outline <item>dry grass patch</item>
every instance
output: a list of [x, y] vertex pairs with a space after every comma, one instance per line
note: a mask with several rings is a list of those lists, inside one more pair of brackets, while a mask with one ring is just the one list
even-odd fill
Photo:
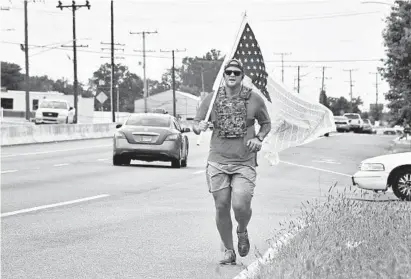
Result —
[[269, 243], [275, 243], [282, 242], [277, 238], [285, 233], [292, 233], [299, 229], [298, 234], [279, 247], [274, 259], [270, 259], [267, 265], [261, 265], [258, 278], [262, 279], [269, 278], [372, 278], [411, 278], [411, 202], [391, 201], [365, 201], [363, 192], [358, 200], [350, 197], [359, 195], [359, 190], [345, 190], [341, 193], [336, 192], [332, 186], [324, 203], [324, 199], [305, 203], [302, 207], [302, 214], [297, 220], [282, 225], [282, 229], [276, 232], [276, 236]]

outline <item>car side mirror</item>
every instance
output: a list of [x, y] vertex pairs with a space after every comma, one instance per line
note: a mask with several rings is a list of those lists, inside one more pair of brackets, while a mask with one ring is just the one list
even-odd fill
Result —
[[122, 126], [122, 124], [116, 124], [116, 129], [123, 127]]
[[69, 111], [73, 110], [73, 107], [71, 107], [70, 106]]

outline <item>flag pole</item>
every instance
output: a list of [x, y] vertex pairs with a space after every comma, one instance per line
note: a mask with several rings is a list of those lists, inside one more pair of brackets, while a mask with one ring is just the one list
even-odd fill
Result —
[[[246, 12], [244, 12], [242, 20], [240, 26], [236, 35], [235, 41], [229, 54], [230, 55], [226, 55], [223, 63], [221, 66], [213, 85], [213, 95], [206, 116], [204, 120], [208, 120], [210, 117], [211, 113], [219, 88], [223, 82], [223, 79], [224, 67], [228, 62], [230, 60], [234, 57], [235, 51], [239, 43], [242, 32], [247, 22], [247, 16]], [[202, 137], [201, 131], [197, 139], [197, 145], [200, 145]]]

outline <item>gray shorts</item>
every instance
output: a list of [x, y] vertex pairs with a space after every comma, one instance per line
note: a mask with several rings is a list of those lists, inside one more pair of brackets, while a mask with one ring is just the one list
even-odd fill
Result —
[[220, 164], [212, 162], [208, 162], [206, 169], [206, 176], [209, 192], [212, 193], [231, 186], [233, 192], [238, 192], [249, 193], [252, 197], [254, 193], [255, 184], [256, 180], [256, 171], [254, 167], [242, 165], [232, 164]]

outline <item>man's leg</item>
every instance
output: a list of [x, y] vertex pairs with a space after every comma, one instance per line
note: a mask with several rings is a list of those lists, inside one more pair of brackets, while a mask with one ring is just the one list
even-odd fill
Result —
[[231, 205], [231, 188], [229, 187], [217, 191], [212, 193], [214, 198], [216, 211], [216, 224], [222, 241], [226, 249], [230, 250], [234, 250], [232, 231], [232, 222], [230, 213]]
[[238, 223], [238, 232], [245, 232], [252, 215], [251, 203], [252, 197], [250, 193], [238, 192], [233, 192], [232, 195], [232, 204], [235, 217], [235, 218]]
[[247, 255], [249, 251], [250, 247], [247, 228], [252, 215], [251, 202], [253, 195], [255, 186], [256, 174], [255, 169], [247, 167], [241, 167], [240, 171], [233, 176], [232, 181], [232, 205], [235, 217], [238, 223], [237, 229], [238, 241], [238, 250], [239, 254], [243, 257]]

